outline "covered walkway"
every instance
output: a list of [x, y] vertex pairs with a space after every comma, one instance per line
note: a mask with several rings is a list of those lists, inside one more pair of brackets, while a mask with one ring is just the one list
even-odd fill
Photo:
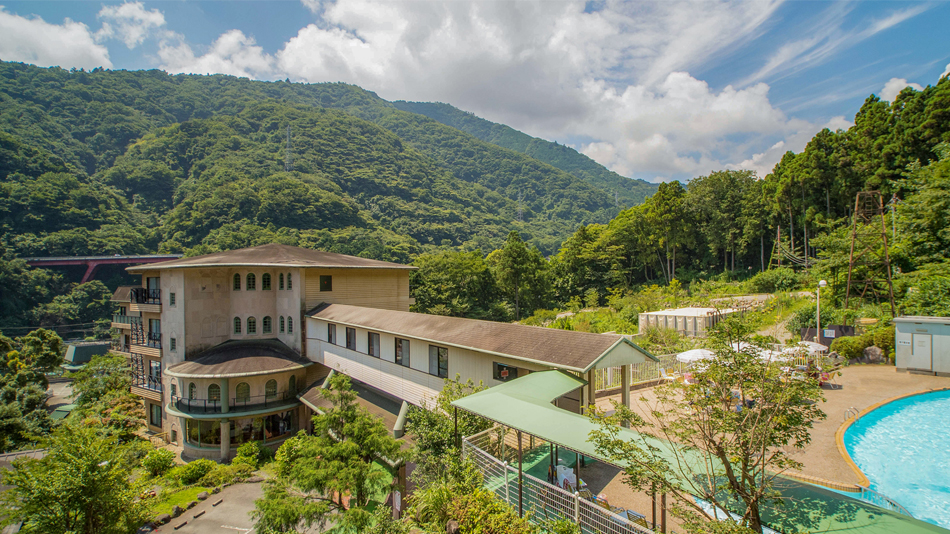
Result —
[[[545, 371], [532, 374], [452, 402], [454, 407], [482, 416], [516, 432], [518, 463], [516, 482], [518, 489], [520, 510], [524, 511], [525, 456], [523, 452], [525, 439], [529, 444], [536, 438], [548, 442], [556, 454], [565, 450], [575, 453], [576, 457], [586, 456], [608, 464], [613, 463], [598, 452], [587, 436], [600, 426], [586, 417], [557, 408], [552, 404], [552, 400], [585, 384], [577, 377], [561, 371]], [[870, 534], [898, 532], [908, 534], [948, 534], [947, 530], [821, 487], [781, 477], [776, 487], [783, 496], [783, 507], [765, 510], [763, 520], [777, 531], [804, 531], [821, 532], [846, 531], [857, 534]], [[673, 444], [626, 429], [620, 429], [620, 438], [651, 444], [662, 454], [673, 456]], [[704, 473], [704, 458], [697, 452], [679, 451], [681, 459], [686, 458], [687, 472]], [[503, 439], [494, 447], [485, 444], [475, 449], [508, 459], [507, 442]], [[654, 519], [651, 524], [665, 530], [662, 511], [660, 524]], [[509, 476], [504, 469], [506, 490]], [[538, 464], [529, 461], [529, 469]], [[573, 517], [568, 513], [561, 513], [565, 518]], [[547, 461], [553, 463], [551, 455]]]

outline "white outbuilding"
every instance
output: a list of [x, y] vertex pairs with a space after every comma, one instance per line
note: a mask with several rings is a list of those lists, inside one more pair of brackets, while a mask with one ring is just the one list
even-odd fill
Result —
[[895, 350], [896, 366], [898, 370], [950, 376], [950, 317], [908, 316], [901, 316], [893, 319], [895, 326]]
[[688, 307], [686, 308], [670, 309], [643, 313], [639, 313], [639, 332], [643, 333], [650, 327], [670, 329], [676, 331], [682, 335], [693, 337], [705, 337], [715, 324], [730, 315], [740, 311], [734, 308], [720, 308]]

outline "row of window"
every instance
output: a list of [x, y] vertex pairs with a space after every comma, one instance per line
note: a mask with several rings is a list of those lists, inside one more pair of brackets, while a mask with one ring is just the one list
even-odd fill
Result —
[[[240, 403], [247, 403], [251, 400], [249, 383], [241, 382], [235, 388], [235, 402]], [[276, 379], [270, 379], [265, 384], [265, 391], [264, 400], [271, 400], [276, 399], [278, 393], [277, 390], [278, 385]], [[203, 400], [214, 401], [221, 401], [221, 390], [220, 385], [216, 383], [211, 383], [207, 389], [207, 397]], [[197, 400], [197, 386], [194, 382], [190, 382], [188, 388], [188, 400]], [[291, 375], [289, 379], [288, 386], [289, 394], [292, 395], [296, 393], [296, 375]], [[172, 381], [171, 388], [171, 396], [177, 396], [177, 385]]]
[[[429, 374], [442, 378], [448, 378], [448, 348], [429, 344]], [[395, 337], [395, 363], [410, 368], [410, 340]], [[367, 332], [367, 339], [368, 355], [378, 358], [380, 357], [380, 334], [373, 332]], [[355, 328], [345, 327], [345, 347], [350, 350], [357, 351], [356, 337], [357, 333]], [[328, 327], [327, 340], [333, 344], [337, 344], [336, 325], [331, 323]]]
[[[249, 291], [257, 289], [256, 276], [254, 273], [247, 273], [245, 281], [244, 289]], [[261, 290], [272, 290], [272, 278], [270, 273], [264, 273], [261, 277]], [[242, 288], [241, 284], [242, 278], [240, 274], [234, 274], [233, 279], [233, 290], [240, 291]], [[278, 290], [285, 290], [285, 276], [283, 272], [278, 275]], [[292, 277], [291, 273], [286, 273], [286, 290], [292, 289]]]
[[[285, 317], [281, 316], [278, 319], [278, 332], [282, 334], [286, 332], [289, 334], [293, 333], [293, 318], [290, 316]], [[257, 319], [254, 317], [248, 317], [246, 320], [246, 334], [251, 335], [257, 334]], [[271, 316], [265, 316], [262, 321], [262, 334], [273, 334], [273, 322]], [[234, 317], [233, 324], [234, 330], [234, 334], [242, 334], [242, 321], [240, 317]]]

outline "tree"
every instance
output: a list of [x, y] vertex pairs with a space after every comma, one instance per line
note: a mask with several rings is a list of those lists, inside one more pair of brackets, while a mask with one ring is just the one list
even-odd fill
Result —
[[[657, 402], [640, 413], [616, 404], [617, 414], [609, 418], [590, 436], [599, 451], [625, 468], [628, 484], [647, 492], [655, 486], [657, 491], [669, 494], [674, 500], [673, 512], [693, 528], [703, 531], [703, 523], [715, 519], [695, 502], [694, 496], [718, 508], [737, 514], [743, 527], [761, 534], [763, 506], [777, 503], [776, 480], [781, 472], [802, 467], [787, 451], [802, 448], [809, 443], [812, 424], [825, 416], [816, 403], [823, 400], [817, 381], [810, 378], [795, 380], [785, 376], [780, 364], [763, 362], [759, 344], [751, 335], [754, 330], [749, 320], [731, 318], [719, 324], [713, 337], [714, 358], [695, 368], [696, 386], [673, 382], [655, 389]], [[619, 422], [625, 422], [640, 433], [621, 435]], [[740, 350], [734, 350], [732, 343], [745, 343]]]
[[131, 385], [131, 378], [129, 374], [129, 366], [125, 357], [111, 353], [103, 355], [96, 355], [81, 369], [71, 374], [73, 379], [72, 388], [76, 404], [85, 407], [90, 406], [105, 399], [112, 394], [128, 392]]
[[52, 435], [47, 455], [40, 460], [21, 460], [14, 463], [12, 469], [1, 474], [0, 481], [13, 487], [0, 495], [5, 511], [5, 517], [1, 518], [7, 525], [23, 521], [22, 532], [52, 534], [133, 534], [146, 520], [147, 512], [143, 504], [137, 499], [142, 489], [138, 483], [130, 482], [129, 473], [136, 466], [130, 464], [126, 452], [127, 445], [120, 445], [116, 437], [102, 436], [94, 428], [81, 428], [64, 424]]
[[335, 374], [321, 393], [332, 404], [330, 409], [313, 417], [314, 434], [308, 435], [302, 432], [286, 441], [277, 452], [277, 476], [266, 483], [264, 497], [256, 501], [253, 513], [261, 532], [295, 532], [332, 520], [339, 530], [358, 532], [371, 523], [371, 514], [366, 508], [371, 499], [385, 491], [388, 477], [377, 462], [401, 460], [400, 443], [394, 439], [383, 423], [356, 403], [356, 395], [350, 388], [350, 378], [342, 374]]
[[419, 268], [411, 273], [412, 294], [416, 301], [413, 307], [415, 311], [433, 314], [480, 318], [488, 317], [496, 294], [495, 282], [480, 249], [468, 252], [444, 251], [422, 254], [416, 257], [412, 263]]
[[49, 372], [56, 368], [62, 363], [65, 351], [62, 340], [56, 332], [41, 328], [17, 339], [17, 344], [21, 347], [19, 351], [21, 359], [39, 372]]
[[[450, 404], [456, 400], [477, 392], [487, 389], [480, 381], [477, 385], [470, 379], [465, 382], [460, 382], [460, 375], [456, 375], [455, 379], [444, 379], [443, 388], [432, 403], [423, 407], [412, 407], [409, 412], [406, 429], [409, 434], [413, 435], [417, 450], [423, 454], [436, 456], [455, 455], [459, 453], [455, 442], [456, 430], [455, 408]], [[465, 411], [457, 412], [458, 436], [467, 436], [476, 434], [491, 427], [492, 423], [486, 419]]]
[[487, 259], [499, 287], [504, 294], [514, 300], [516, 319], [520, 319], [520, 313], [522, 306], [529, 312], [540, 306], [550, 291], [550, 283], [547, 263], [537, 248], [528, 248], [517, 231], [511, 231], [503, 248], [492, 252]]

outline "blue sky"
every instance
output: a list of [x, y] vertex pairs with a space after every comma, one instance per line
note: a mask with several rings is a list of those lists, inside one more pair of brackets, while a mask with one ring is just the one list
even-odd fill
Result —
[[301, 82], [349, 81], [390, 100], [442, 101], [543, 138], [569, 144], [623, 175], [655, 181], [690, 178], [723, 168], [750, 168], [764, 176], [786, 150], [800, 150], [821, 127], [846, 128], [866, 97], [872, 92], [888, 100], [909, 83], [915, 89], [934, 83], [950, 69], [950, 2], [692, 1], [688, 2], [450, 1], [337, 0], [100, 2], [61, 0], [4, 3], [0, 11], [0, 59], [67, 67], [131, 69], [161, 68], [170, 72], [223, 73], [265, 80], [289, 78]]

